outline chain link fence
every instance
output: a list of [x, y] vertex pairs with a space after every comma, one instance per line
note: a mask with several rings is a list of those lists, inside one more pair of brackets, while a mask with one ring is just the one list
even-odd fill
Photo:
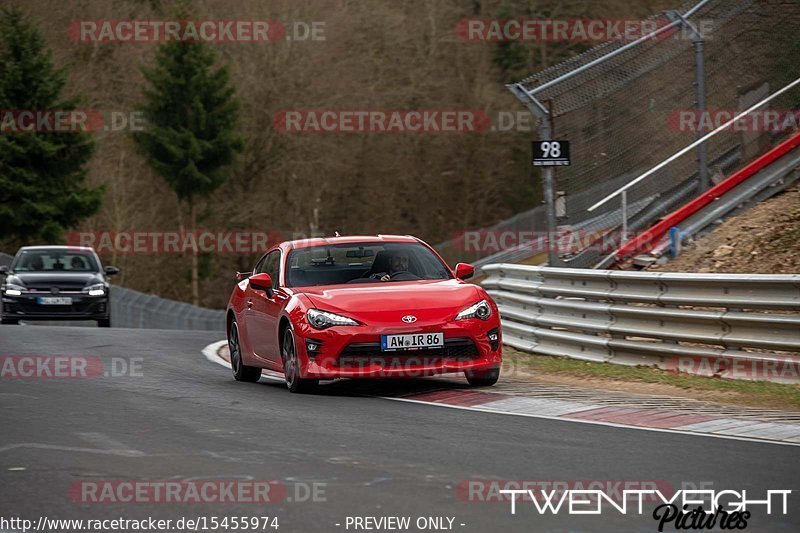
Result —
[[[570, 141], [572, 165], [555, 169], [555, 213], [559, 230], [608, 235], [622, 230], [622, 207], [619, 197], [590, 213], [587, 208], [710, 131], [800, 76], [800, 3], [795, 0], [693, 0], [675, 10], [652, 18], [659, 26], [674, 25], [654, 38], [635, 43], [621, 40], [603, 43], [580, 55], [508, 86], [532, 111], [540, 105], [539, 122], [550, 120], [551, 138]], [[627, 191], [627, 231], [645, 230], [651, 223], [753, 159], [797, 129], [800, 88], [794, 88], [769, 104], [768, 109], [705, 142], [705, 153], [691, 151]], [[454, 239], [436, 247], [449, 259], [479, 262], [514, 261], [532, 255], [529, 247], [517, 246], [501, 250], [489, 249], [464, 251], [464, 243]], [[546, 207], [541, 206], [489, 228], [494, 233], [555, 230], [547, 226]], [[559, 263], [579, 267], [593, 267], [601, 256], [614, 250], [600, 250], [598, 246], [559, 253]], [[621, 242], [621, 235], [605, 241]]]
[[[157, 296], [125, 288], [112, 285], [109, 292], [112, 327], [186, 330], [225, 331], [225, 311], [202, 308], [185, 303], [161, 298]], [[91, 323], [86, 321], [32, 321], [31, 324], [63, 325], [82, 325]], [[10, 266], [13, 256], [0, 252], [0, 265]]]

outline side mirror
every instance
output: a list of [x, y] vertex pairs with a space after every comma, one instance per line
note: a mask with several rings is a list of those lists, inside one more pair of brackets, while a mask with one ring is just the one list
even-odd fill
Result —
[[273, 287], [271, 278], [269, 274], [264, 273], [260, 273], [249, 277], [249, 281], [252, 288], [256, 290], [261, 290], [266, 291], [268, 296], [271, 296], [271, 292]]
[[111, 276], [118, 274], [120, 272], [119, 268], [112, 266], [105, 266], [104, 269], [105, 274]]
[[10, 269], [8, 265], [0, 265], [0, 275], [6, 275], [9, 273]]
[[473, 276], [474, 272], [474, 268], [471, 264], [465, 263], [458, 263], [455, 268], [455, 274], [456, 278], [463, 280], [469, 279]]

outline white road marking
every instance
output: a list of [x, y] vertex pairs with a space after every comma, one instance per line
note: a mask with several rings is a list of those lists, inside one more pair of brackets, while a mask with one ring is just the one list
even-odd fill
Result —
[[224, 360], [218, 356], [218, 350], [223, 346], [227, 344], [227, 340], [223, 340], [207, 345], [202, 351], [203, 355], [210, 361], [230, 369], [231, 367], [230, 363]]
[[148, 455], [138, 450], [126, 450], [85, 448], [81, 447], [65, 446], [37, 443], [19, 443], [0, 447], [0, 453], [16, 449], [24, 448], [41, 449], [57, 451], [77, 452], [110, 455], [114, 455], [126, 457], [142, 457]]
[[76, 435], [102, 449], [128, 452], [132, 452], [141, 456], [147, 455], [145, 453], [128, 447], [127, 445], [108, 436], [102, 433], [94, 432], [85, 432], [81, 433], [76, 433]]
[[[629, 425], [593, 420], [577, 419], [538, 413], [532, 413], [516, 411], [508, 411], [486, 408], [486, 404], [475, 406], [463, 406], [417, 400], [406, 398], [371, 396], [373, 397], [391, 401], [405, 402], [431, 406], [485, 413], [543, 419], [567, 423], [576, 423], [652, 432], [673, 434], [757, 443], [800, 447], [800, 442], [794, 442], [771, 440], [760, 438], [694, 431], [681, 428], [677, 429], [657, 428]], [[230, 364], [220, 358], [217, 354], [219, 348], [228, 342], [224, 340], [207, 345], [202, 351], [203, 355], [211, 361], [230, 369]], [[759, 423], [750, 421], [741, 421], [748, 425], [755, 425]], [[500, 400], [490, 403], [494, 405], [500, 404], [506, 400]], [[575, 412], [585, 410], [582, 405], [580, 409], [576, 404]], [[271, 377], [262, 374], [262, 377]], [[698, 427], [702, 424], [694, 424]]]
[[[230, 370], [231, 366], [229, 362], [221, 358], [218, 354], [218, 352], [222, 347], [227, 345], [227, 340], [223, 340], [208, 345], [202, 349], [203, 355], [210, 361], [220, 365]], [[263, 370], [261, 378], [279, 382], [284, 382], [283, 376], [268, 370]]]
[[791, 446], [800, 446], [800, 444], [782, 441], [775, 441], [756, 438], [749, 438], [729, 435], [695, 432], [676, 429], [655, 428], [627, 425], [601, 421], [565, 418], [557, 416], [553, 416], [518, 412], [512, 412], [483, 409], [479, 407], [450, 405], [442, 403], [435, 403], [404, 398], [378, 397], [382, 399], [421, 404], [432, 406], [496, 414], [553, 420], [568, 423], [575, 423], [605, 426], [626, 429], [676, 434], [700, 437], [706, 437], [729, 440], [734, 440], [764, 444], [769, 444]]

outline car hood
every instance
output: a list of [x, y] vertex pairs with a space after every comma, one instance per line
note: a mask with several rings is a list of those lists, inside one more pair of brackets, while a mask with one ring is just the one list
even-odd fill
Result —
[[51, 272], [16, 272], [10, 274], [7, 278], [7, 282], [20, 284], [28, 288], [70, 287], [81, 288], [93, 284], [104, 282], [102, 274], [89, 272], [85, 273]]
[[476, 286], [453, 280], [433, 281], [391, 282], [352, 286], [327, 286], [305, 287], [300, 290], [316, 308], [342, 314], [355, 319], [373, 324], [399, 324], [404, 315], [414, 315], [417, 319], [416, 325], [421, 325], [452, 320], [459, 311], [477, 302], [484, 296], [481, 290]]

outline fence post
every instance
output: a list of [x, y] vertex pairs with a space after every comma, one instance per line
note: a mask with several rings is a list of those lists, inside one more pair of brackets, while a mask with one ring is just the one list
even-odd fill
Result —
[[[557, 231], [557, 221], [555, 205], [555, 177], [553, 167], [542, 167], [543, 193], [546, 210], [546, 221], [548, 237], [548, 265], [554, 267], [561, 267], [565, 265], [558, 256], [556, 235]], [[552, 136], [552, 116], [548, 109], [532, 94], [525, 89], [521, 83], [507, 85], [507, 88], [521, 100], [538, 121], [538, 133], [541, 140], [550, 140]]]
[[[705, 80], [704, 53], [704, 40], [697, 30], [693, 29], [694, 36], [693, 41], [695, 52], [695, 78], [696, 106], [699, 117], [707, 111], [706, 101]], [[706, 191], [709, 187], [707, 143], [703, 143], [698, 146], [699, 181], [698, 188], [700, 194]], [[698, 131], [698, 139], [703, 133]]]
[[621, 193], [622, 231], [622, 235], [620, 241], [621, 245], [627, 242], [628, 236], [628, 220], [627, 211], [628, 207], [627, 196], [627, 189]]
[[[694, 50], [695, 66], [694, 90], [695, 94], [695, 108], [698, 115], [698, 124], [703, 122], [699, 121], [707, 111], [705, 80], [704, 41], [703, 36], [694, 24], [687, 20], [685, 16], [673, 11], [673, 18], [681, 20], [681, 27], [691, 35]], [[698, 175], [698, 194], [705, 192], [710, 186], [708, 171], [708, 145], [705, 141], [697, 147]], [[697, 135], [698, 140], [705, 134], [698, 128]]]
[[[541, 168], [543, 194], [546, 208], [547, 233], [548, 251], [548, 261], [549, 265], [554, 267], [561, 266], [560, 258], [558, 254], [556, 234], [557, 234], [557, 221], [555, 207], [555, 186], [554, 167], [550, 166], [546, 166]], [[539, 132], [540, 140], [551, 140], [552, 134], [551, 114], [546, 109], [539, 117]]]

